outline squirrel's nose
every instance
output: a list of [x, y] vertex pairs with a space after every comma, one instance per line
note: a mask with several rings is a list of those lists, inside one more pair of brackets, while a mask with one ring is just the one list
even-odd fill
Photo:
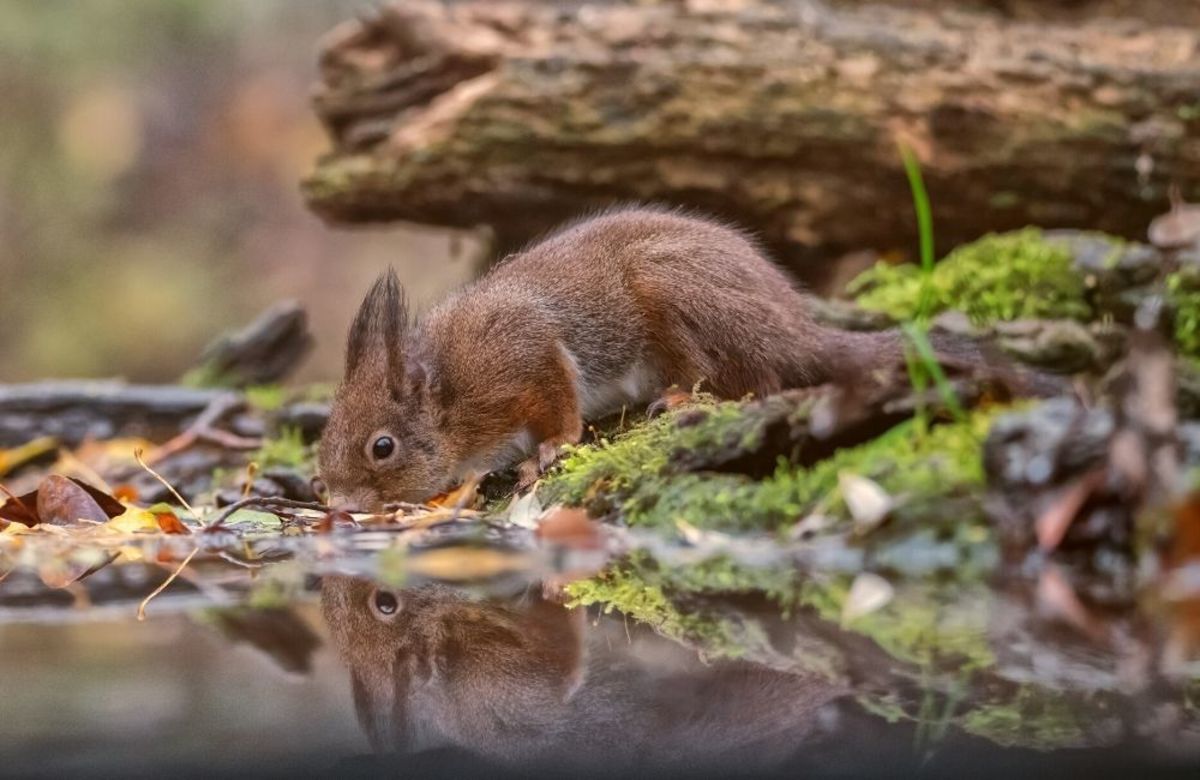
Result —
[[348, 495], [341, 493], [330, 493], [328, 499], [327, 504], [331, 510], [351, 512], [352, 513], [362, 511], [355, 501]]

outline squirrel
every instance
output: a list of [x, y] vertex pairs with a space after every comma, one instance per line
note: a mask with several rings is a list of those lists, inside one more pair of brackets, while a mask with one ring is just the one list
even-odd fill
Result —
[[390, 503], [423, 501], [468, 478], [518, 462], [521, 483], [530, 483], [556, 459], [562, 446], [580, 442], [585, 419], [596, 419], [631, 405], [651, 403], [669, 388], [701, 388], [718, 398], [737, 399], [854, 378], [902, 359], [903, 343], [898, 331], [848, 332], [823, 326], [812, 317], [810, 301], [747, 233], [712, 220], [663, 209], [639, 207], [606, 212], [565, 226], [538, 243], [499, 262], [491, 271], [411, 324], [401, 287], [391, 269], [378, 279], [362, 303], [348, 336], [343, 381], [335, 393], [319, 452], [319, 471], [334, 504], [375, 511]]
[[339, 575], [323, 577], [321, 602], [332, 643], [349, 670], [356, 714], [374, 752], [411, 754], [434, 749], [463, 751], [504, 767], [603, 768], [606, 773], [650, 766], [741, 769], [771, 767], [823, 736], [821, 710], [849, 692], [849, 682], [802, 670], [784, 671], [741, 660], [702, 661], [693, 649], [617, 618], [589, 621], [586, 610], [572, 609], [544, 598], [536, 586], [514, 597], [477, 597], [441, 584], [394, 590], [363, 579]]

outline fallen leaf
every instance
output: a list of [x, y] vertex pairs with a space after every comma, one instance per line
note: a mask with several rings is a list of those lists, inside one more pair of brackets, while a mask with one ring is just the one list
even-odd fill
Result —
[[0, 450], [0, 477], [16, 468], [30, 461], [54, 451], [58, 445], [56, 440], [51, 437], [40, 437], [13, 448]]
[[1072, 586], [1057, 567], [1051, 566], [1041, 572], [1037, 586], [1037, 601], [1040, 611], [1062, 620], [1095, 640], [1102, 640], [1106, 634], [1104, 626], [1089, 611], [1079, 599]]
[[37, 489], [36, 510], [40, 524], [45, 524], [65, 526], [74, 524], [81, 520], [103, 523], [107, 522], [110, 516], [91, 495], [78, 484], [70, 479], [59, 475], [51, 475], [44, 478]]
[[95, 548], [84, 547], [72, 550], [65, 554], [55, 555], [44, 560], [37, 567], [38, 576], [47, 587], [59, 589], [67, 587], [102, 568], [116, 559], [117, 554]]
[[841, 495], [853, 520], [855, 534], [861, 536], [869, 533], [881, 524], [895, 507], [895, 500], [877, 483], [867, 478], [847, 472], [838, 472], [838, 482]]
[[543, 508], [537, 496], [536, 491], [532, 490], [524, 495], [514, 499], [508, 510], [507, 517], [508, 522], [515, 526], [532, 530], [538, 527], [538, 518], [543, 514]]
[[119, 501], [126, 503], [132, 503], [137, 501], [139, 497], [139, 493], [135, 486], [126, 484], [122, 484], [114, 487], [112, 495]]
[[191, 534], [190, 530], [173, 511], [164, 512], [158, 511], [153, 513], [159, 528], [163, 533], [170, 534]]
[[1040, 548], [1047, 551], [1053, 551], [1060, 545], [1071, 525], [1088, 499], [1103, 483], [1105, 473], [1103, 469], [1095, 469], [1064, 488], [1051, 505], [1036, 519], [1035, 528]]
[[360, 526], [350, 513], [340, 510], [334, 510], [325, 514], [318, 523], [316, 532], [320, 534], [327, 534], [331, 533], [336, 529], [352, 529]]
[[455, 489], [443, 494], [438, 495], [428, 501], [428, 505], [437, 508], [449, 508], [474, 509], [479, 497], [477, 491], [479, 483], [479, 478], [471, 478]]
[[7, 498], [0, 506], [0, 518], [14, 525], [18, 524], [27, 527], [33, 527], [39, 523], [36, 511], [37, 490], [18, 496], [14, 495], [5, 490]]
[[136, 450], [152, 451], [155, 445], [146, 439], [138, 438], [114, 438], [101, 440], [86, 439], [70, 453], [70, 458], [65, 460], [64, 466], [77, 466], [81, 464], [91, 471], [102, 473], [110, 472], [119, 467], [129, 467], [137, 464], [133, 454]]
[[788, 531], [788, 538], [794, 541], [807, 539], [835, 525], [836, 521], [832, 516], [816, 513], [803, 518]]
[[458, 582], [488, 579], [505, 574], [527, 570], [530, 563], [528, 556], [518, 553], [482, 547], [436, 548], [410, 556], [406, 564], [408, 572], [437, 580]]
[[536, 534], [540, 539], [566, 548], [588, 550], [601, 549], [604, 545], [604, 538], [600, 524], [590, 519], [585, 509], [557, 506], [547, 511], [537, 525]]
[[[123, 513], [105, 523], [103, 527], [110, 531], [126, 534], [141, 533], [159, 533], [157, 532], [188, 534], [188, 530], [172, 512], [158, 512], [131, 506]], [[172, 528], [172, 522], [179, 530], [167, 530], [163, 523]], [[164, 517], [169, 519], [164, 521]]]
[[895, 592], [893, 586], [886, 580], [878, 575], [868, 572], [863, 572], [858, 575], [853, 582], [842, 608], [841, 623], [843, 627], [855, 620], [878, 610], [887, 605], [894, 598]]

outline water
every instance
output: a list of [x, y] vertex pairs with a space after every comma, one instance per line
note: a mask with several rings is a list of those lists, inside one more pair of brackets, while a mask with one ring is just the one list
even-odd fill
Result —
[[[806, 570], [742, 550], [754, 565], [668, 557], [666, 550], [626, 550], [592, 586], [562, 585], [603, 565], [591, 550], [546, 548], [521, 535], [464, 523], [397, 552], [398, 535], [369, 533], [263, 542], [251, 556], [207, 551], [136, 620], [137, 605], [175, 566], [110, 565], [67, 589], [46, 588], [35, 571], [17, 568], [0, 584], [1, 758], [5, 775], [322, 775], [427, 774], [448, 776], [544, 773], [716, 776], [731, 774], [1006, 774], [1031, 771], [1107, 774], [1152, 770], [1193, 776], [1200, 767], [1200, 684], [1179, 647], [1179, 627], [1140, 606], [1087, 612], [1089, 622], [1046, 613], [1063, 581], [896, 583], [888, 603], [845, 625], [820, 606], [822, 598], [854, 588], [853, 572]], [[590, 608], [565, 608], [573, 600], [596, 601]]]

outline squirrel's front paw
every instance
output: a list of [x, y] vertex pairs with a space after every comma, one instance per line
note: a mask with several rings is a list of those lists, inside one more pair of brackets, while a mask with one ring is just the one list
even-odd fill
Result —
[[537, 453], [522, 461], [517, 467], [518, 480], [515, 489], [520, 492], [528, 489], [548, 470], [562, 457], [563, 451], [561, 445], [547, 441], [539, 444]]

